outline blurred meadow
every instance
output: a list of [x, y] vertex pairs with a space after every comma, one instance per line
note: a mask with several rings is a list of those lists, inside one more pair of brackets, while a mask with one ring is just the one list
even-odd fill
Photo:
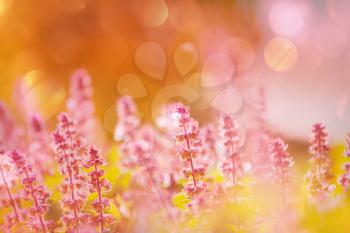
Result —
[[[104, 158], [108, 161], [105, 176], [112, 184], [112, 191], [106, 195], [113, 201], [109, 211], [119, 225], [109, 232], [238, 232], [349, 233], [350, 229], [349, 186], [345, 195], [342, 186], [337, 183], [337, 177], [344, 172], [341, 165], [348, 160], [342, 156], [347, 147], [346, 138], [350, 130], [350, 17], [350, 1], [346, 0], [159, 0], [68, 0], [0, 0], [0, 98], [10, 109], [18, 125], [27, 125], [29, 116], [34, 112], [40, 113], [48, 131], [54, 130], [57, 120], [57, 115], [68, 107], [66, 102], [72, 95], [71, 76], [78, 69], [85, 69], [91, 78], [98, 129], [89, 132], [95, 135], [93, 142], [101, 145]], [[175, 120], [160, 122], [159, 116], [164, 113], [163, 107], [171, 102], [182, 101], [190, 107], [191, 116], [203, 125], [216, 121], [222, 115], [228, 115], [242, 123], [242, 136], [248, 160], [254, 157], [254, 131], [266, 127], [268, 132], [283, 137], [289, 145], [288, 151], [294, 157], [295, 165], [291, 170], [291, 188], [286, 194], [294, 197], [294, 205], [279, 209], [280, 197], [264, 182], [255, 185], [254, 175], [250, 173], [241, 179], [248, 187], [241, 193], [242, 201], [229, 202], [212, 211], [182, 215], [178, 213], [187, 210], [192, 199], [181, 189], [186, 186], [186, 179], [177, 173], [174, 190], [167, 186], [165, 197], [167, 204], [174, 208], [175, 223], [166, 218], [168, 225], [181, 227], [168, 230], [160, 223], [167, 206], [150, 216], [155, 210], [142, 206], [132, 194], [148, 188], [136, 186], [133, 177], [141, 171], [124, 169], [121, 161], [129, 152], [123, 151], [124, 138], [116, 142], [116, 129], [123, 117], [116, 110], [116, 100], [122, 96], [130, 96], [137, 106], [136, 114], [142, 124], [149, 124], [166, 137], [158, 142], [173, 146], [165, 129]], [[307, 204], [307, 180], [304, 176], [309, 169], [311, 155], [308, 150], [312, 125], [321, 121], [327, 128], [330, 150], [331, 168], [334, 174], [328, 181], [336, 185], [332, 194], [333, 202], [319, 208]], [[59, 220], [61, 209], [57, 206], [62, 194], [54, 188], [63, 180], [58, 174], [44, 178], [47, 188], [52, 192], [49, 218]], [[216, 184], [224, 184], [227, 180], [220, 169], [208, 166], [208, 175], [205, 179], [219, 194]], [[173, 160], [163, 157], [162, 153], [167, 153], [177, 160], [176, 149], [166, 147], [155, 153], [163, 173]], [[284, 229], [270, 225], [280, 215], [286, 216]], [[253, 109], [256, 98], [260, 101], [263, 109]], [[98, 196], [94, 194], [87, 197], [88, 202]], [[81, 105], [76, 105], [76, 112], [80, 111]], [[255, 110], [264, 116], [255, 116]], [[239, 210], [237, 216], [233, 214], [234, 210]], [[258, 197], [248, 199], [258, 193]], [[137, 208], [133, 209], [132, 200]]]

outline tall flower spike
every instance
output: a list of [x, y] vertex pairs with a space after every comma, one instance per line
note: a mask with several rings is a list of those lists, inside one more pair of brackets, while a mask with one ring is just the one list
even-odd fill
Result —
[[[163, 188], [161, 183], [162, 179], [159, 175], [163, 173], [160, 169], [160, 162], [156, 159], [156, 155], [160, 152], [161, 148], [158, 135], [154, 129], [149, 125], [145, 125], [139, 129], [136, 136], [133, 141], [128, 143], [129, 149], [128, 160], [129, 158], [129, 168], [133, 169], [133, 179], [141, 186], [142, 186], [145, 192], [140, 193], [151, 203], [153, 203], [152, 207], [160, 208], [164, 208], [169, 219], [172, 219], [172, 213], [168, 202], [170, 198], [168, 198], [168, 194]], [[136, 193], [135, 197], [139, 198]]]
[[242, 175], [243, 169], [241, 159], [240, 149], [241, 145], [241, 140], [239, 134], [238, 125], [229, 115], [223, 115], [221, 123], [221, 129], [224, 153], [224, 161], [222, 165], [222, 169], [225, 174], [232, 178], [232, 184], [234, 187], [237, 183], [237, 178]]
[[18, 150], [12, 150], [9, 155], [18, 172], [22, 177], [22, 182], [24, 186], [24, 196], [32, 199], [34, 203], [34, 207], [31, 207], [29, 210], [30, 221], [28, 223], [30, 224], [34, 231], [39, 232], [47, 232], [48, 228], [47, 224], [44, 218], [46, 212], [48, 208], [46, 201], [49, 196], [48, 192], [45, 189], [43, 185], [38, 184], [36, 175], [33, 172], [32, 165], [27, 163], [24, 157], [24, 154]]
[[88, 168], [93, 168], [93, 170], [88, 174], [89, 178], [90, 190], [92, 192], [96, 192], [98, 197], [92, 204], [93, 207], [98, 214], [98, 216], [93, 216], [94, 223], [99, 225], [101, 233], [103, 233], [105, 229], [107, 224], [110, 226], [113, 220], [112, 216], [104, 213], [104, 210], [109, 207], [109, 203], [108, 199], [102, 197], [103, 191], [106, 191], [110, 189], [110, 185], [107, 180], [103, 178], [104, 172], [100, 167], [105, 165], [105, 162], [101, 156], [98, 149], [94, 147], [90, 147], [87, 152], [88, 160], [84, 166]]
[[185, 186], [185, 190], [188, 196], [193, 197], [197, 194], [201, 193], [206, 188], [206, 184], [200, 181], [201, 177], [203, 177], [205, 173], [205, 169], [202, 167], [196, 167], [194, 162], [198, 155], [199, 149], [197, 146], [199, 141], [198, 136], [198, 128], [197, 124], [190, 116], [188, 108], [181, 103], [174, 104], [171, 116], [179, 130], [179, 133], [175, 137], [176, 141], [178, 145], [178, 154], [180, 158], [187, 166], [183, 172], [186, 178], [192, 180], [192, 182], [189, 181]]
[[48, 133], [45, 128], [42, 120], [39, 114], [33, 114], [30, 118], [29, 127], [30, 125], [29, 134], [29, 142], [28, 149], [31, 160], [36, 166], [42, 175], [49, 172], [49, 165], [52, 161], [52, 157], [50, 157], [50, 149], [49, 144]]
[[[343, 167], [344, 173], [338, 177], [338, 182], [348, 193], [350, 190], [350, 161], [345, 163], [344, 162]], [[350, 132], [347, 136], [346, 141], [346, 149], [344, 153], [344, 155], [346, 158], [350, 158]]]
[[217, 160], [216, 143], [216, 138], [215, 131], [213, 125], [209, 124], [208, 125], [202, 128], [199, 133], [200, 139], [202, 143], [202, 151], [203, 157], [201, 160], [205, 167], [211, 166], [212, 165], [216, 165]]
[[280, 138], [275, 138], [270, 141], [270, 149], [273, 165], [275, 179], [277, 182], [282, 188], [282, 193], [285, 201], [286, 197], [286, 185], [289, 180], [288, 177], [288, 168], [290, 168], [294, 163], [293, 157], [289, 155], [287, 151], [288, 145]]
[[12, 168], [11, 164], [9, 164], [8, 158], [9, 157], [5, 156], [5, 151], [0, 148], [0, 176], [1, 174], [0, 183], [0, 188], [2, 185], [6, 191], [7, 197], [8, 195], [9, 204], [13, 210], [13, 214], [9, 214], [7, 217], [8, 223], [10, 226], [14, 223], [20, 221], [20, 216], [17, 205], [16, 201], [11, 191], [10, 186], [12, 180], [14, 180], [14, 174], [12, 174]]
[[320, 198], [326, 195], [331, 193], [334, 189], [334, 185], [330, 185], [329, 182], [330, 178], [332, 178], [332, 175], [330, 171], [331, 163], [330, 159], [327, 155], [329, 150], [328, 141], [327, 137], [328, 135], [325, 128], [322, 124], [318, 123], [312, 126], [312, 134], [311, 145], [309, 148], [310, 153], [314, 155], [309, 159], [311, 166], [306, 178], [309, 180], [308, 189], [311, 195], [315, 195]]
[[254, 147], [254, 163], [253, 170], [257, 178], [265, 180], [270, 178], [271, 174], [271, 160], [269, 152], [270, 133], [268, 130], [264, 115], [266, 111], [266, 105], [265, 101], [266, 97], [265, 91], [263, 87], [259, 87], [253, 94], [251, 104], [247, 106], [250, 107], [252, 116], [252, 124], [250, 127], [250, 133], [252, 141], [251, 141]]
[[59, 120], [57, 128], [52, 135], [53, 141], [53, 149], [56, 154], [56, 158], [60, 167], [60, 173], [64, 176], [64, 180], [61, 185], [61, 189], [64, 196], [62, 203], [64, 211], [63, 220], [66, 226], [69, 231], [79, 232], [79, 223], [87, 221], [87, 215], [82, 213], [81, 212], [86, 196], [84, 188], [86, 183], [85, 178], [81, 171], [81, 158], [80, 154], [84, 147], [83, 141], [79, 136], [74, 123], [66, 113], [61, 113], [58, 118]]
[[96, 125], [95, 118], [94, 119], [95, 108], [92, 97], [93, 97], [93, 90], [91, 78], [85, 69], [77, 69], [71, 77], [70, 90], [70, 96], [67, 102], [67, 108], [69, 113], [76, 122], [79, 129], [79, 133], [85, 138], [92, 142], [92, 133]]
[[4, 147], [15, 146], [19, 142], [17, 142], [19, 135], [20, 137], [20, 132], [19, 127], [15, 127], [15, 123], [10, 115], [9, 111], [5, 104], [1, 101], [0, 102], [0, 144]]
[[[152, 132], [148, 132], [152, 129], [144, 126], [138, 133], [137, 138], [133, 142], [129, 144], [130, 148], [130, 153], [129, 157], [132, 159], [133, 167], [136, 171], [135, 172], [135, 177], [138, 178], [140, 184], [145, 187], [149, 187], [150, 184], [155, 182], [155, 171], [157, 167], [157, 161], [155, 160], [154, 153], [156, 152], [156, 148], [153, 141], [155, 139], [150, 138], [148, 134], [152, 134]], [[151, 135], [154, 136], [156, 135]]]
[[123, 156], [122, 161], [123, 166], [127, 168], [131, 168], [135, 166], [137, 162], [136, 162], [135, 157], [131, 152], [132, 145], [136, 138], [137, 134], [137, 130], [140, 126], [140, 121], [137, 115], [137, 109], [135, 104], [131, 97], [127, 96], [122, 96], [124, 97], [119, 98], [117, 102], [117, 108], [118, 122], [115, 129], [114, 138], [117, 141], [121, 142], [120, 146], [121, 150], [125, 156]]
[[120, 98], [119, 98], [117, 102], [117, 107], [118, 123], [115, 129], [114, 135], [114, 139], [117, 141], [121, 141], [122, 140], [126, 141], [131, 140], [135, 131], [139, 126], [140, 125], [140, 121], [138, 117], [137, 116], [137, 110], [136, 106], [134, 102], [130, 96], [124, 96]]

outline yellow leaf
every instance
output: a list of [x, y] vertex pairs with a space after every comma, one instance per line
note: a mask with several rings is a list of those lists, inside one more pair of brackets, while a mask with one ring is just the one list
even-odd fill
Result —
[[118, 220], [122, 219], [121, 218], [121, 214], [116, 204], [114, 203], [116, 202], [111, 201], [110, 204], [110, 208], [108, 210], [109, 213]]
[[173, 196], [172, 198], [172, 202], [174, 206], [182, 210], [185, 210], [186, 209], [186, 205], [190, 202], [190, 198], [189, 200], [188, 198], [184, 193], [180, 193], [178, 194]]

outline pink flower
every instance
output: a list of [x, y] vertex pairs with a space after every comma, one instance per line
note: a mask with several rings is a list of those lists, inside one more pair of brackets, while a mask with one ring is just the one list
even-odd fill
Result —
[[19, 127], [15, 125], [14, 119], [12, 117], [8, 109], [5, 104], [1, 101], [0, 102], [0, 146], [2, 146], [6, 148], [16, 146], [19, 144], [19, 138], [21, 134], [21, 131]]
[[264, 116], [266, 111], [266, 98], [265, 89], [259, 86], [252, 95], [252, 101], [247, 102], [248, 108], [251, 114], [251, 119], [248, 124], [249, 127], [250, 141], [247, 143], [253, 145], [253, 151], [254, 155], [253, 160], [253, 170], [258, 180], [268, 180], [271, 176], [271, 169], [272, 171], [271, 163], [271, 159], [269, 151], [269, 144], [271, 137], [270, 133], [267, 126]]
[[288, 168], [290, 168], [294, 163], [293, 157], [291, 157], [287, 151], [288, 145], [280, 138], [275, 138], [270, 141], [270, 151], [272, 159], [275, 180], [281, 185], [283, 190], [282, 190], [284, 198], [286, 198], [286, 185], [288, 181]]
[[44, 186], [37, 184], [37, 176], [33, 172], [32, 165], [27, 163], [24, 157], [24, 154], [18, 150], [12, 150], [9, 155], [18, 172], [22, 177], [22, 183], [24, 187], [24, 197], [27, 198], [31, 197], [34, 203], [34, 207], [28, 208], [30, 220], [29, 223], [35, 231], [40, 231], [47, 232], [48, 227], [46, 222], [44, 216], [48, 208], [46, 201], [50, 194], [45, 190]]
[[[68, 230], [73, 229], [75, 231], [79, 231], [79, 222], [85, 221], [87, 215], [81, 213], [82, 208], [86, 198], [85, 187], [85, 176], [81, 171], [82, 164], [81, 161], [81, 154], [84, 148], [84, 140], [79, 135], [76, 129], [76, 125], [66, 113], [60, 113], [58, 120], [58, 126], [52, 135], [53, 143], [53, 148], [56, 154], [56, 158], [60, 167], [61, 174], [64, 175], [64, 180], [61, 186], [62, 193], [64, 194], [62, 202], [65, 211], [62, 218]], [[72, 216], [69, 211], [73, 212]]]
[[133, 132], [138, 128], [140, 124], [140, 120], [137, 116], [137, 111], [136, 106], [131, 97], [127, 96], [122, 96], [117, 102], [117, 107], [118, 123], [115, 129], [114, 135], [114, 139], [117, 141], [121, 141], [122, 140], [126, 141], [130, 140], [133, 136]]
[[14, 224], [16, 222], [20, 221], [20, 216], [15, 198], [11, 190], [12, 183], [15, 179], [15, 174], [13, 174], [13, 166], [11, 166], [10, 161], [9, 161], [7, 156], [5, 156], [5, 151], [0, 148], [0, 188], [3, 187], [6, 191], [6, 193], [8, 197], [8, 203], [11, 207], [13, 211], [13, 214], [8, 214], [7, 217], [7, 224], [10, 226]]
[[241, 144], [241, 140], [239, 134], [238, 124], [228, 115], [223, 115], [221, 122], [221, 135], [224, 153], [224, 161], [222, 164], [222, 170], [227, 176], [232, 177], [232, 185], [236, 185], [237, 181], [237, 177], [241, 176], [243, 173], [243, 168], [241, 158], [241, 154], [240, 150]]
[[311, 140], [311, 145], [309, 148], [310, 153], [315, 155], [318, 156], [324, 156], [329, 150], [328, 142], [327, 138], [328, 134], [325, 130], [325, 126], [320, 123], [314, 124], [312, 130], [313, 136]]
[[286, 169], [292, 166], [293, 166], [294, 162], [293, 157], [291, 157], [287, 151], [288, 145], [280, 138], [275, 138], [270, 141], [270, 150], [273, 162], [273, 166], [276, 171], [279, 175], [283, 175], [280, 173], [286, 173], [287, 171]]
[[181, 103], [177, 103], [172, 106], [172, 109], [173, 107], [171, 115], [172, 119], [176, 122], [174, 122], [176, 126], [181, 128], [187, 126], [185, 125], [190, 123], [193, 124], [193, 120], [191, 117], [190, 119], [189, 108], [188, 106], [185, 106]]
[[347, 136], [346, 141], [346, 150], [344, 154], [345, 157], [350, 158], [350, 132]]
[[94, 115], [95, 111], [95, 107], [93, 101], [93, 90], [91, 78], [85, 69], [77, 69], [71, 77], [70, 91], [70, 95], [67, 101], [67, 108], [70, 115], [75, 120], [80, 133], [83, 137], [91, 141], [94, 139], [93, 136], [90, 132], [94, 131], [96, 124]]
[[[344, 173], [338, 177], [338, 182], [345, 190], [349, 191], [350, 189], [350, 162], [345, 162], [343, 166]], [[346, 149], [344, 155], [345, 157], [350, 158], [350, 132], [347, 136], [346, 141]]]
[[308, 188], [310, 194], [320, 198], [322, 198], [331, 193], [334, 189], [334, 185], [329, 185], [329, 180], [333, 177], [330, 171], [331, 163], [330, 159], [327, 155], [329, 150], [327, 137], [328, 135], [323, 124], [318, 123], [313, 125], [312, 132], [311, 146], [309, 148], [310, 153], [313, 155], [310, 160], [311, 167], [306, 177], [309, 181]]
[[185, 177], [192, 179], [192, 182], [187, 182], [184, 189], [188, 196], [194, 197], [206, 189], [206, 183], [199, 181], [205, 174], [204, 170], [200, 167], [196, 167], [195, 160], [199, 153], [200, 149], [198, 147], [199, 143], [198, 134], [198, 128], [197, 124], [190, 116], [187, 105], [186, 107], [181, 103], [175, 103], [172, 108], [172, 113], [171, 115], [179, 131], [175, 137], [178, 148], [178, 155], [181, 161], [183, 161], [187, 166], [184, 170]]
[[52, 163], [52, 159], [49, 144], [48, 133], [45, 128], [44, 123], [39, 114], [36, 113], [31, 116], [29, 124], [30, 128], [29, 129], [29, 139], [28, 152], [33, 163], [38, 168], [38, 172], [43, 176], [44, 173], [49, 173], [50, 171], [49, 167]]
[[98, 167], [104, 166], [105, 162], [101, 156], [98, 149], [94, 147], [90, 147], [87, 152], [88, 160], [85, 164], [85, 167], [90, 168], [92, 167], [94, 169], [88, 174], [89, 178], [90, 190], [92, 192], [96, 192], [98, 195], [98, 197], [92, 204], [93, 207], [98, 214], [99, 215], [93, 217], [95, 223], [99, 224], [101, 233], [104, 232], [105, 227], [106, 223], [110, 225], [113, 219], [111, 215], [104, 214], [104, 210], [109, 207], [109, 203], [108, 199], [102, 197], [102, 192], [110, 190], [110, 185], [108, 181], [103, 178], [104, 171]]
[[199, 133], [199, 137], [200, 137], [202, 152], [201, 150], [202, 155], [200, 161], [203, 165], [203, 166], [208, 167], [212, 165], [216, 165], [218, 158], [216, 150], [216, 133], [214, 129], [214, 126], [210, 124], [206, 125], [208, 126], [202, 127], [202, 128]]

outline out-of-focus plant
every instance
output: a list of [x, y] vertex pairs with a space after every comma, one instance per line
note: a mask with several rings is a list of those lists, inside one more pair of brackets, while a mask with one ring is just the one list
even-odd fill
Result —
[[330, 184], [330, 180], [333, 176], [330, 170], [331, 168], [331, 161], [327, 154], [329, 150], [328, 142], [327, 138], [328, 134], [325, 129], [325, 126], [319, 123], [313, 125], [312, 132], [311, 146], [309, 148], [310, 153], [313, 155], [309, 161], [311, 166], [306, 178], [307, 178], [309, 182], [307, 187], [311, 198], [315, 198], [317, 200], [321, 200], [325, 198], [331, 194], [335, 187], [334, 185]]
[[275, 180], [281, 187], [281, 191], [283, 198], [284, 202], [286, 202], [288, 197], [287, 183], [289, 182], [289, 177], [288, 170], [294, 163], [294, 161], [287, 151], [288, 146], [281, 138], [277, 138], [270, 141], [270, 150], [272, 158], [273, 166], [274, 172], [273, 170]]
[[[343, 168], [344, 172], [343, 174], [339, 176], [338, 181], [338, 182], [344, 189], [347, 194], [350, 190], [350, 162], [347, 162], [343, 164]], [[348, 158], [350, 157], [350, 134], [348, 134], [346, 140], [346, 149], [344, 153], [344, 155], [347, 159]]]
[[243, 175], [243, 166], [241, 156], [241, 151], [242, 142], [239, 133], [238, 125], [230, 116], [226, 115], [222, 117], [222, 123], [221, 127], [224, 152], [224, 161], [222, 165], [222, 169], [225, 174], [230, 178], [233, 186], [238, 185], [238, 178]]
[[93, 91], [92, 82], [90, 77], [86, 70], [82, 69], [77, 69], [73, 74], [71, 78], [70, 93], [69, 99], [67, 101], [67, 109], [70, 115], [74, 118], [79, 129], [79, 133], [86, 139], [90, 142], [94, 140], [95, 134], [91, 134], [92, 131], [96, 130], [96, 124], [94, 116], [95, 110], [95, 106], [92, 99], [93, 95]]
[[[350, 225], [345, 222], [349, 217], [349, 202], [350, 167], [349, 162], [344, 162], [342, 174], [332, 174], [332, 163], [340, 154], [340, 149], [331, 151], [325, 126], [319, 123], [313, 126], [310, 151], [312, 155], [306, 177], [307, 191], [300, 185], [303, 175], [296, 152], [292, 156], [287, 152], [288, 145], [281, 137], [277, 137], [264, 120], [265, 104], [263, 88], [258, 90], [251, 99], [247, 98], [247, 115], [238, 119], [231, 116], [213, 113], [213, 122], [201, 124], [190, 116], [190, 109], [181, 103], [169, 104], [157, 128], [141, 121], [135, 102], [131, 97], [123, 96], [117, 101], [117, 123], [114, 134], [115, 143], [101, 138], [92, 125], [98, 124], [94, 115], [91, 80], [86, 71], [80, 70], [72, 75], [70, 95], [67, 102], [68, 113], [60, 112], [56, 129], [52, 132], [51, 149], [49, 145], [50, 125], [40, 117], [40, 113], [31, 108], [24, 123], [15, 119], [4, 103], [0, 102], [0, 229], [4, 232], [72, 232], [76, 233], [101, 232], [107, 233], [116, 232], [196, 232], [211, 233], [216, 232], [255, 233], [294, 232], [327, 233], [334, 232], [334, 226], [341, 223], [344, 228], [338, 227], [336, 232], [347, 233]], [[350, 157], [350, 134], [346, 139], [345, 158]], [[103, 142], [101, 149], [91, 145], [95, 140]], [[336, 186], [333, 180], [337, 175], [339, 187], [333, 192]]]

